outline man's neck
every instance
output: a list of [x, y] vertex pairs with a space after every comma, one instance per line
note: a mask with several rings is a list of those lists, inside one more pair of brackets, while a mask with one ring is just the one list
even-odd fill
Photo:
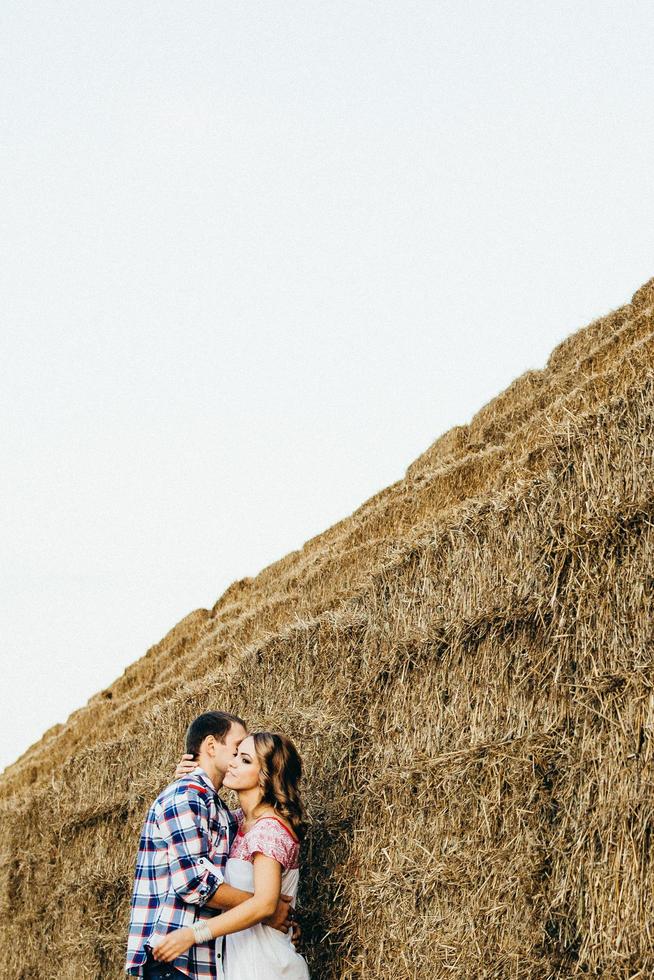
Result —
[[203, 765], [202, 761], [199, 761], [196, 767], [201, 769], [212, 785], [215, 791], [219, 790], [222, 785], [224, 774], [207, 765]]

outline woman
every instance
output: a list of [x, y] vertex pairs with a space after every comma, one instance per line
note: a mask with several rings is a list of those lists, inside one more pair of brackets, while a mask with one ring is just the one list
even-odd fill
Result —
[[[308, 980], [309, 975], [306, 960], [295, 951], [290, 936], [263, 924], [262, 920], [274, 913], [281, 893], [288, 895], [295, 901], [298, 886], [300, 842], [305, 830], [305, 815], [298, 787], [301, 774], [301, 760], [292, 742], [284, 736], [267, 732], [255, 732], [242, 741], [223, 781], [223, 786], [238, 792], [240, 807], [236, 812], [239, 828], [231, 848], [225, 871], [225, 881], [232, 886], [255, 894], [240, 905], [195, 925], [170, 932], [153, 951], [155, 959], [169, 963], [197, 942], [206, 942], [218, 937], [226, 936], [224, 955], [217, 960], [218, 976], [223, 980]], [[176, 773], [195, 768], [195, 763], [182, 763]]]

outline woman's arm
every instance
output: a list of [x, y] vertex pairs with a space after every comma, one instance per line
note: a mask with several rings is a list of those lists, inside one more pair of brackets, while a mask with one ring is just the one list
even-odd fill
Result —
[[208, 924], [214, 938], [224, 936], [250, 927], [268, 918], [275, 912], [280, 897], [282, 869], [280, 863], [273, 858], [258, 852], [254, 857], [254, 894], [251, 898], [218, 916], [211, 919]]
[[[214, 938], [220, 937], [246, 929], [270, 917], [275, 911], [280, 897], [282, 868], [280, 863], [273, 858], [258, 852], [254, 857], [254, 895], [236, 907], [204, 921]], [[153, 950], [153, 955], [156, 960], [170, 963], [187, 950], [196, 942], [192, 928], [185, 927], [169, 933]]]

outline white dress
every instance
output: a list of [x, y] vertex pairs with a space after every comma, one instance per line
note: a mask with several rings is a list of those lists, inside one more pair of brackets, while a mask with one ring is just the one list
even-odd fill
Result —
[[[305, 959], [296, 952], [289, 935], [259, 923], [251, 927], [225, 937], [222, 954], [217, 960], [219, 980], [308, 980], [309, 972]], [[225, 882], [244, 891], [254, 891], [254, 875], [253, 858], [255, 853], [263, 853], [279, 861], [282, 867], [281, 892], [296, 899], [299, 879], [299, 843], [282, 822], [273, 817], [261, 817], [247, 833], [242, 832], [243, 813], [238, 810], [239, 830], [231, 848], [225, 871]], [[220, 952], [220, 943], [216, 943], [217, 951]]]

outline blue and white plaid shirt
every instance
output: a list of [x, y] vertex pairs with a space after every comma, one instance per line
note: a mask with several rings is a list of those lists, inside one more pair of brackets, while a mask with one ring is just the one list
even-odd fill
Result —
[[[132, 900], [125, 971], [130, 975], [142, 976], [148, 946], [154, 946], [171, 931], [217, 914], [217, 910], [204, 907], [224, 879], [224, 872], [230, 848], [238, 827], [236, 818], [216, 793], [211, 779], [200, 766], [194, 771], [166, 787], [153, 803], [146, 816], [140, 838]], [[217, 979], [216, 942], [196, 944], [170, 964], [194, 980], [201, 978]]]

